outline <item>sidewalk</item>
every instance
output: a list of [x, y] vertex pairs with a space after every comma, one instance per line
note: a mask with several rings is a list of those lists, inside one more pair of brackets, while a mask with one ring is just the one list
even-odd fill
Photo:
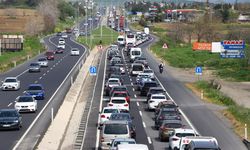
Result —
[[[78, 76], [74, 83], [71, 87], [65, 98], [63, 103], [60, 107], [56, 116], [54, 120], [49, 127], [41, 141], [37, 147], [37, 150], [44, 150], [69, 149], [73, 149], [73, 143], [74, 145], [76, 135], [78, 130], [81, 117], [81, 114], [84, 109], [86, 103], [85, 99], [82, 95], [88, 95], [88, 91], [84, 91], [83, 88], [86, 83], [87, 85], [89, 80], [86, 78], [89, 76], [88, 69], [92, 64], [96, 57], [98, 57], [98, 51], [96, 47], [95, 49], [91, 51], [89, 56], [87, 58], [80, 71]], [[80, 114], [78, 115], [72, 115], [74, 114]]]

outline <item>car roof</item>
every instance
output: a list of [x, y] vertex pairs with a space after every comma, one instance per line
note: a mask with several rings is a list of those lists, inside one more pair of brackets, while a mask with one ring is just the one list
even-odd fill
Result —
[[196, 132], [192, 129], [187, 129], [178, 128], [174, 129], [174, 132], [177, 133], [194, 133]]
[[111, 97], [111, 100], [115, 100], [113, 99], [118, 100], [125, 100], [126, 102], [126, 98], [124, 97]]
[[156, 96], [158, 96], [167, 97], [163, 94], [152, 94], [151, 97]]
[[129, 113], [113, 113], [110, 115], [124, 115], [131, 116]]
[[17, 77], [6, 77], [5, 80], [8, 79], [17, 79]]
[[116, 107], [110, 106], [105, 106], [107, 107], [103, 107], [103, 109], [115, 109], [120, 110]]
[[194, 144], [192, 145], [195, 145], [195, 147], [199, 147], [214, 148], [218, 148], [218, 146], [215, 141], [211, 140], [212, 141], [195, 141], [197, 140], [189, 142]]

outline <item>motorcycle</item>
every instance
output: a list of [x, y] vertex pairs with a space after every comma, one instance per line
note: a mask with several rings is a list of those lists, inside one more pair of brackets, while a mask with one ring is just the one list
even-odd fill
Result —
[[159, 67], [159, 72], [162, 73], [163, 71], [163, 67]]

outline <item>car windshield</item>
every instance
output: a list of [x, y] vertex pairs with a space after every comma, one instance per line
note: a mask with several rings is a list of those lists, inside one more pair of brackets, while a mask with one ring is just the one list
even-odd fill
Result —
[[111, 114], [110, 119], [111, 120], [131, 120], [130, 117], [130, 115], [128, 114], [123, 114], [117, 113], [119, 114]]
[[122, 144], [136, 144], [135, 141], [115, 141], [114, 143], [114, 147], [117, 147], [117, 145]]
[[104, 109], [103, 113], [118, 113], [118, 110], [116, 109]]
[[163, 125], [166, 127], [169, 128], [181, 128], [182, 126], [182, 124], [176, 123], [168, 123]]
[[29, 86], [28, 90], [42, 90], [42, 87], [40, 86]]
[[16, 117], [19, 115], [14, 111], [1, 111], [0, 113], [0, 117]]
[[195, 136], [195, 134], [193, 133], [176, 133], [176, 136], [179, 137], [193, 136]]
[[142, 53], [139, 51], [132, 51], [132, 55], [140, 55]]
[[151, 70], [144, 70], [144, 73], [153, 73], [153, 71]]
[[149, 87], [157, 87], [157, 84], [153, 82], [148, 82], [147, 84], [146, 82], [144, 86]]
[[39, 66], [39, 64], [35, 63], [31, 63], [30, 66]]
[[118, 41], [124, 41], [124, 38], [118, 38]]
[[114, 92], [113, 97], [126, 97], [127, 95], [127, 93], [115, 93]]
[[125, 103], [125, 100], [122, 100], [114, 99], [113, 98], [112, 103], [118, 104], [122, 104]]
[[118, 80], [109, 80], [109, 83], [118, 83]]
[[16, 79], [6, 79], [5, 82], [17, 82]]
[[128, 90], [124, 87], [116, 87], [112, 90], [115, 91], [125, 91]]
[[128, 134], [128, 132], [127, 125], [125, 124], [106, 124], [104, 130], [104, 134], [119, 134], [117, 135], [122, 134]]
[[31, 97], [19, 97], [18, 102], [33, 102], [33, 98]]
[[47, 59], [45, 58], [42, 58], [38, 59], [38, 61], [47, 61]]

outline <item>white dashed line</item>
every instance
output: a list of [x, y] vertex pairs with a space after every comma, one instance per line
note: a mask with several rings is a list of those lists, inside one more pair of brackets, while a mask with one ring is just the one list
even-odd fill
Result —
[[146, 128], [146, 125], [144, 121], [143, 123], [143, 127]]
[[52, 66], [55, 67], [55, 65]]
[[42, 77], [38, 78], [41, 79], [42, 79]]
[[139, 108], [139, 102], [136, 103]]
[[12, 104], [13, 103], [9, 103], [7, 107], [10, 107]]
[[151, 138], [150, 137], [146, 137], [148, 138], [148, 143], [151, 144], [152, 144]]
[[137, 98], [137, 95], [135, 93], [134, 97]]
[[45, 76], [47, 74], [45, 73], [42, 75]]
[[58, 62], [55, 64], [58, 65]]
[[47, 70], [47, 73], [49, 73], [49, 70]]
[[39, 82], [37, 81], [34, 82], [35, 84]]
[[133, 82], [131, 82], [132, 87], [133, 86]]
[[139, 112], [140, 116], [142, 116], [142, 112], [140, 110]]
[[53, 68], [50, 68], [51, 71]]
[[132, 90], [135, 91], [134, 87]]
[[131, 83], [132, 81], [132, 79], [130, 78]]

